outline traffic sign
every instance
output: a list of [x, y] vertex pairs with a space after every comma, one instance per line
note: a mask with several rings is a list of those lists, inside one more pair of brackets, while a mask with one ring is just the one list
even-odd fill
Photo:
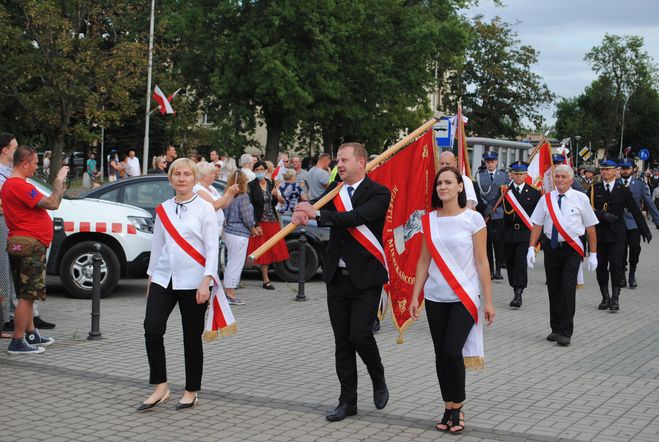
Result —
[[446, 117], [442, 117], [433, 127], [438, 147], [452, 147], [452, 132], [451, 123], [450, 119]]
[[648, 159], [649, 159], [650, 155], [649, 149], [643, 148], [638, 151], [638, 158], [644, 161]]

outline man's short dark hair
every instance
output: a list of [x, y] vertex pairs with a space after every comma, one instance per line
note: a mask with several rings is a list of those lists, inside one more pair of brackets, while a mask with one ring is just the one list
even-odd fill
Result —
[[347, 143], [343, 143], [343, 144], [339, 146], [338, 150], [341, 150], [343, 148], [349, 147], [353, 148], [353, 152], [356, 158], [363, 158], [367, 163], [368, 161], [368, 154], [365, 148], [361, 143], [353, 142], [349, 142]]
[[324, 152], [319, 155], [318, 160], [319, 161], [326, 158], [331, 158], [331, 155], [329, 153], [325, 152]]
[[30, 157], [36, 153], [36, 149], [30, 146], [21, 145], [17, 147], [16, 151], [14, 152], [13, 161], [14, 165], [18, 165], [24, 161], [28, 160]]
[[14, 134], [8, 133], [0, 133], [0, 150], [6, 147], [10, 144], [10, 142], [16, 138]]
[[466, 195], [466, 191], [464, 187], [464, 183], [463, 178], [461, 174], [457, 168], [451, 166], [447, 166], [440, 169], [435, 176], [432, 196], [431, 201], [431, 205], [433, 209], [443, 208], [443, 203], [439, 197], [438, 193], [436, 188], [438, 179], [441, 174], [448, 171], [453, 173], [456, 177], [458, 183], [463, 183], [463, 190], [458, 193], [458, 204], [460, 208], [466, 207], [467, 200]]

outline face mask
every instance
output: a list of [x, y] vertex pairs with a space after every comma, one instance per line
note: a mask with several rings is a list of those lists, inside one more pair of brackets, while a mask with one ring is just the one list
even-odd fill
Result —
[[261, 180], [262, 179], [265, 177], [265, 173], [261, 172], [255, 174], [257, 179]]

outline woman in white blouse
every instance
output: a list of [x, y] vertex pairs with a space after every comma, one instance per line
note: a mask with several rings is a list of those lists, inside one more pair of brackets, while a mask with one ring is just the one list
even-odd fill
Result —
[[196, 167], [198, 175], [198, 181], [192, 190], [203, 199], [212, 204], [216, 214], [218, 229], [218, 236], [221, 236], [225, 218], [223, 209], [229, 205], [238, 191], [238, 185], [227, 186], [222, 196], [213, 185], [218, 173], [217, 169], [212, 163], [204, 162], [196, 163]]
[[[445, 409], [443, 417], [436, 427], [439, 431], [461, 432], [465, 427], [464, 414], [461, 410], [465, 395], [465, 364], [476, 367], [482, 367], [483, 360], [481, 327], [476, 325], [476, 319], [484, 313], [484, 317], [491, 325], [495, 315], [491, 291], [491, 283], [486, 248], [486, 225], [481, 215], [477, 212], [466, 208], [467, 201], [462, 176], [455, 167], [443, 167], [435, 178], [436, 190], [432, 197], [432, 206], [435, 210], [424, 217], [422, 251], [416, 270], [416, 278], [409, 311], [415, 321], [418, 317], [420, 295], [423, 291], [428, 320], [436, 356], [436, 369]], [[467, 344], [475, 352], [463, 355], [463, 349], [467, 350]]]
[[[146, 410], [169, 399], [170, 394], [167, 382], [165, 352], [163, 339], [169, 315], [178, 302], [182, 320], [186, 379], [185, 392], [176, 407], [177, 410], [193, 407], [197, 401], [197, 393], [201, 387], [203, 364], [202, 336], [206, 309], [210, 294], [210, 285], [217, 268], [219, 238], [215, 213], [212, 205], [194, 193], [193, 188], [197, 179], [197, 172], [193, 160], [182, 158], [172, 162], [168, 172], [169, 181], [175, 191], [175, 197], [165, 201], [155, 221], [152, 247], [148, 269], [149, 281], [145, 319], [144, 323], [147, 354], [150, 368], [150, 383], [155, 385], [153, 393], [138, 407], [139, 411]], [[195, 252], [206, 259], [203, 266], [194, 258]]]

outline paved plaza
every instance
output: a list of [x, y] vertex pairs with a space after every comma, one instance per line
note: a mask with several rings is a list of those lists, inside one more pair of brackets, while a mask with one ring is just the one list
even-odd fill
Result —
[[133, 410], [150, 393], [142, 327], [146, 279], [123, 280], [114, 294], [102, 301], [102, 341], [88, 341], [90, 301], [69, 299], [54, 280], [49, 300], [42, 306], [43, 317], [58, 324], [51, 334], [58, 341], [42, 355], [15, 357], [0, 351], [2, 411], [0, 418], [0, 440], [92, 441], [96, 440], [267, 441], [397, 441], [449, 439], [458, 440], [534, 440], [659, 441], [659, 250], [654, 242], [642, 250], [637, 290], [622, 289], [620, 313], [596, 310], [600, 297], [593, 274], [586, 274], [586, 287], [577, 292], [577, 311], [572, 345], [564, 349], [548, 342], [548, 303], [541, 260], [532, 272], [521, 311], [507, 307], [513, 295], [506, 281], [494, 284], [496, 323], [485, 331], [486, 370], [467, 373], [466, 430], [460, 435], [441, 434], [432, 428], [443, 411], [434, 368], [434, 357], [425, 315], [406, 332], [404, 345], [396, 344], [397, 333], [388, 318], [377, 336], [392, 396], [385, 410], [375, 410], [369, 378], [360, 361], [359, 414], [339, 423], [327, 423], [323, 415], [336, 405], [339, 389], [334, 369], [332, 332], [327, 315], [324, 284], [317, 279], [307, 285], [308, 302], [293, 302], [295, 285], [275, 281], [276, 291], [264, 291], [254, 276], [247, 277], [239, 293], [247, 305], [233, 307], [239, 325], [238, 335], [205, 345], [205, 373], [199, 403], [195, 409], [177, 412], [173, 408], [183, 389], [184, 378], [180, 318], [175, 309], [166, 338], [172, 400], [141, 415]]

